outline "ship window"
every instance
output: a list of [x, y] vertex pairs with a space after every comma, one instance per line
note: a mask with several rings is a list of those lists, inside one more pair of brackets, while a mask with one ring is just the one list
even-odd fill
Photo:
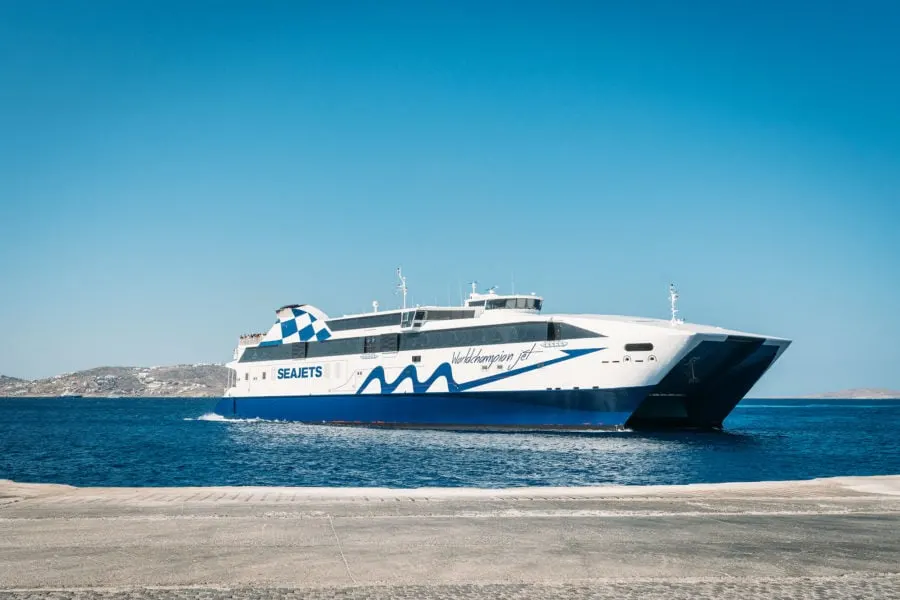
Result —
[[378, 327], [394, 326], [400, 324], [401, 317], [401, 313], [397, 312], [378, 314], [361, 317], [354, 317], [327, 321], [328, 327], [333, 331], [340, 331], [356, 329], [364, 329]]
[[536, 310], [540, 311], [541, 307], [541, 300], [534, 298], [528, 298], [526, 304], [526, 309]]
[[379, 337], [379, 352], [397, 352], [399, 348], [399, 334], [385, 334], [380, 336]]
[[339, 355], [358, 354], [364, 354], [364, 338], [345, 338], [343, 339], [334, 339], [318, 342], [309, 343], [307, 349], [307, 358], [313, 358]]
[[559, 326], [559, 323], [551, 322], [547, 322], [547, 341], [557, 341], [561, 339], [561, 334]]
[[266, 379], [266, 373], [264, 370], [261, 375], [262, 380], [263, 379]]
[[246, 348], [241, 357], [239, 362], [253, 362], [279, 360], [285, 360], [298, 357], [294, 355], [294, 346], [298, 345], [302, 347], [303, 343], [297, 344], [280, 344], [268, 346], [259, 346]]
[[448, 320], [470, 318], [474, 318], [476, 312], [472, 310], [429, 310], [427, 313], [427, 321]]
[[424, 321], [426, 318], [426, 311], [416, 311], [415, 315], [414, 320], [419, 321]]
[[414, 312], [412, 311], [408, 311], [403, 313], [402, 314], [401, 327], [410, 327], [412, 323]]
[[565, 340], [570, 339], [575, 339], [597, 337], [606, 337], [601, 334], [572, 325], [568, 323], [559, 323], [560, 329], [561, 339]]
[[414, 355], [412, 358], [412, 362], [415, 363], [420, 363], [421, 361], [421, 355]]
[[516, 301], [516, 308], [519, 309], [525, 309], [527, 306], [527, 298], [517, 298]]
[[559, 322], [549, 322], [547, 325], [547, 341], [558, 341], [562, 340], [586, 338], [597, 337], [606, 337], [601, 334], [584, 329], [567, 323]]
[[475, 307], [481, 307], [485, 306], [485, 301], [483, 300], [477, 300], [475, 301], [470, 301], [468, 302], [468, 306]]
[[379, 336], [366, 336], [364, 339], [364, 353], [373, 353], [379, 351], [378, 342]]
[[245, 381], [249, 380], [249, 372], [245, 372]]
[[653, 351], [654, 347], [652, 343], [630, 343], [625, 345], [625, 352], [649, 351]]

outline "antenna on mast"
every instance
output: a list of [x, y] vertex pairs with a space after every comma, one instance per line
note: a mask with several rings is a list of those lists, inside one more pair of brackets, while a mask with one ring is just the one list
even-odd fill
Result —
[[470, 282], [469, 283], [471, 287], [471, 292], [473, 295], [477, 293], [477, 287], [478, 281], [474, 280]]
[[398, 267], [396, 272], [400, 282], [396, 288], [402, 293], [403, 302], [402, 300], [402, 308], [406, 310], [407, 299], [407, 295], [408, 289], [406, 283], [406, 278], [402, 274], [401, 267]]
[[372, 303], [373, 312], [378, 312], [379, 304], [380, 303], [376, 300], [375, 299]]
[[674, 283], [669, 285], [669, 295], [671, 315], [670, 324], [674, 326], [674, 325], [683, 323], [683, 319], [678, 318], [678, 314], [677, 303], [679, 295]]

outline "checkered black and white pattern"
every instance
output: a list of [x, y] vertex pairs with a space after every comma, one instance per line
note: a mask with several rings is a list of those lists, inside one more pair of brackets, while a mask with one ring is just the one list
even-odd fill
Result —
[[278, 320], [260, 344], [262, 346], [311, 341], [325, 341], [332, 335], [323, 318], [318, 317], [303, 308], [289, 307], [278, 313]]

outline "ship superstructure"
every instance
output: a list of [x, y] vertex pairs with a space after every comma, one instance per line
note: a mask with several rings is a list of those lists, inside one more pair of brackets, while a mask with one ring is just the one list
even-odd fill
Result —
[[788, 340], [686, 323], [677, 318], [677, 293], [671, 288], [672, 318], [668, 320], [587, 314], [544, 314], [542, 297], [526, 294], [477, 293], [474, 289], [462, 306], [418, 306], [406, 309], [406, 281], [400, 276], [404, 308], [380, 311], [374, 302], [372, 312], [333, 318], [311, 305], [285, 305], [276, 311], [276, 322], [267, 333], [242, 336], [229, 365], [233, 377], [215, 412], [228, 417], [260, 418], [311, 423], [453, 428], [590, 429], [660, 427], [719, 428], [728, 414], [788, 346]]

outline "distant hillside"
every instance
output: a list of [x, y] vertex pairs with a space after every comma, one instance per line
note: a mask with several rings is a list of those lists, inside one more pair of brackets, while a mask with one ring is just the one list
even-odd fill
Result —
[[852, 389], [807, 396], [803, 396], [803, 398], [820, 399], [900, 399], [900, 391], [878, 388], [856, 388]]
[[158, 367], [102, 367], [74, 373], [68, 373], [45, 379], [25, 380], [0, 375], [0, 397], [25, 396], [50, 396], [79, 395], [91, 397], [213, 397], [222, 395], [226, 385], [228, 368], [213, 364], [196, 364]]

